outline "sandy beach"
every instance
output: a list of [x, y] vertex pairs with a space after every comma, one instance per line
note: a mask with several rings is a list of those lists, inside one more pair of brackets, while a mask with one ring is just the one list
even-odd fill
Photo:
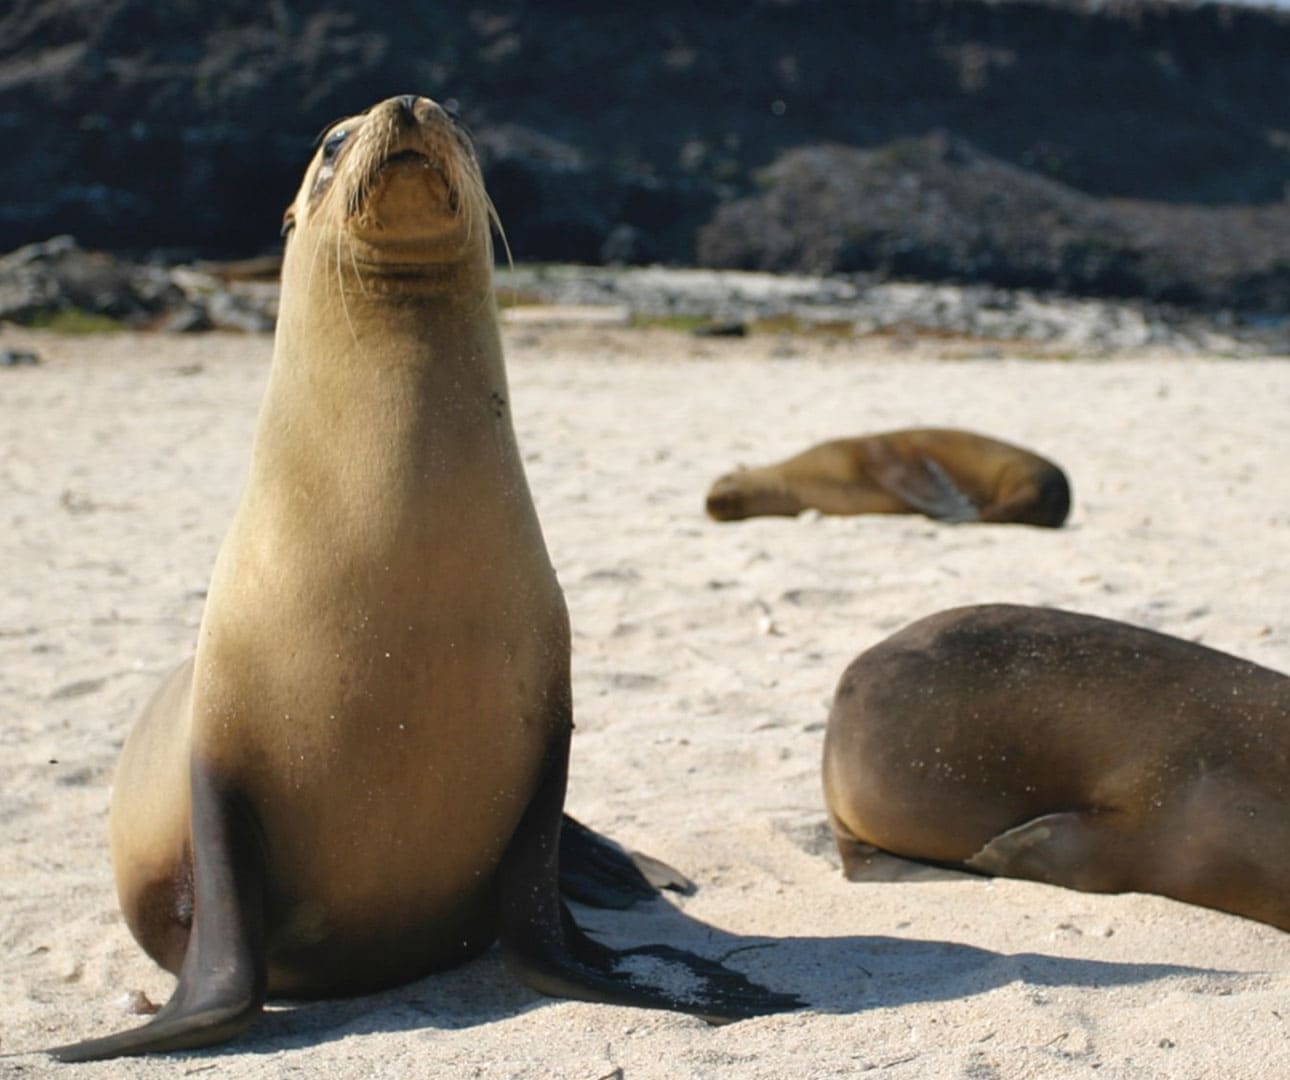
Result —
[[[1094, 896], [1023, 882], [927, 872], [902, 881], [849, 884], [840, 875], [822, 810], [818, 761], [829, 700], [842, 669], [856, 653], [923, 614], [984, 600], [1054, 605], [1134, 622], [1290, 672], [1290, 422], [1290, 364], [1280, 360], [1051, 355], [1044, 359], [953, 342], [763, 335], [734, 340], [529, 320], [506, 329], [512, 410], [549, 549], [568, 599], [574, 631], [575, 738], [567, 809], [593, 827], [683, 869], [700, 887], [695, 895], [616, 914], [579, 909], [579, 921], [615, 945], [665, 940], [714, 957], [810, 1003], [803, 1011], [715, 1028], [687, 1016], [547, 999], [514, 982], [494, 951], [468, 966], [369, 997], [272, 1009], [235, 1044], [191, 1055], [62, 1067], [37, 1054], [0, 1059], [0, 1076], [477, 1077], [661, 1080], [879, 1075], [894, 1078], [1280, 1078], [1290, 1075], [1290, 935], [1257, 923], [1147, 895]], [[133, 1025], [131, 994], [163, 1003], [174, 982], [136, 947], [118, 913], [105, 834], [112, 767], [132, 720], [162, 673], [192, 650], [212, 561], [238, 496], [272, 346], [268, 336], [51, 336], [6, 328], [0, 346], [36, 348], [43, 364], [0, 371], [0, 920], [0, 1054], [12, 1054]], [[719, 526], [701, 513], [707, 485], [737, 463], [766, 464], [826, 438], [936, 424], [963, 427], [1029, 446], [1066, 467], [1075, 503], [1066, 529], [942, 525], [920, 517], [764, 519]]]

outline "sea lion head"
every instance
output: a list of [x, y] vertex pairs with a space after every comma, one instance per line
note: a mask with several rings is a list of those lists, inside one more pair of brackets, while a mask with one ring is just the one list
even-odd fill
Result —
[[705, 509], [710, 517], [718, 521], [733, 521], [761, 515], [796, 516], [805, 508], [801, 500], [772, 469], [741, 468], [717, 478], [706, 497]]
[[283, 233], [289, 237], [288, 253], [314, 261], [321, 255], [337, 264], [336, 270], [362, 277], [388, 275], [415, 277], [419, 268], [442, 268], [445, 264], [491, 262], [491, 225], [497, 224], [469, 137], [443, 107], [428, 98], [405, 95], [384, 100], [358, 115], [337, 121], [325, 130], [296, 195], [284, 217]]
[[712, 518], [719, 521], [739, 520], [748, 517], [748, 510], [742, 484], [742, 475], [744, 469], [718, 477], [707, 494], [705, 506], [707, 514]]

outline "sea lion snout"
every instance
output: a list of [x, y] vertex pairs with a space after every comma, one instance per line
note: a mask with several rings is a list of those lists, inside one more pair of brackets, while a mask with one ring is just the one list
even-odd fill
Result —
[[404, 94], [384, 100], [368, 110], [370, 116], [390, 122], [397, 127], [407, 129], [423, 126], [442, 126], [448, 129], [456, 125], [450, 112], [431, 98], [413, 94]]
[[[343, 121], [333, 131], [345, 134], [348, 146], [336, 157], [334, 186], [343, 196], [334, 202], [333, 221], [347, 236], [348, 242], [366, 246], [356, 257], [364, 264], [394, 261], [405, 267], [418, 262], [437, 264], [458, 259], [476, 236], [485, 235], [495, 216], [486, 195], [470, 139], [442, 106], [428, 97], [406, 94], [385, 99], [350, 121]], [[329, 163], [324, 159], [318, 171], [321, 176]]]
[[405, 94], [387, 99], [375, 106], [369, 111], [373, 114], [383, 116], [399, 126], [407, 128], [439, 122], [449, 122], [449, 117], [445, 110], [434, 100], [420, 95]]
[[707, 514], [716, 521], [736, 520], [747, 516], [744, 498], [738, 484], [738, 474], [729, 474], [718, 479], [713, 485], [706, 498], [705, 506]]

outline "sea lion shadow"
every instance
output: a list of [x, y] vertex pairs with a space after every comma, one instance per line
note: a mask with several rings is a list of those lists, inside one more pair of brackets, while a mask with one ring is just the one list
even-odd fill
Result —
[[[1058, 956], [1031, 952], [1005, 953], [951, 941], [861, 935], [837, 937], [807, 937], [776, 940], [773, 959], [767, 957], [764, 979], [780, 990], [798, 994], [813, 1012], [838, 1014], [857, 1013], [876, 1008], [965, 999], [1012, 984], [1033, 988], [1036, 995], [1043, 989], [1062, 987], [1100, 988], [1140, 984], [1169, 979], [1236, 975], [1231, 972], [1173, 964], [1112, 961]], [[786, 974], [776, 979], [772, 972], [776, 964], [784, 966]]]
[[527, 988], [509, 972], [497, 947], [454, 970], [436, 973], [408, 984], [367, 995], [333, 999], [270, 1004], [259, 1023], [237, 1043], [211, 1049], [214, 1056], [231, 1051], [254, 1054], [272, 1054], [291, 1049], [301, 1049], [351, 1037], [423, 1030], [427, 1032], [464, 1030], [517, 1016], [531, 1009], [558, 1001]]
[[[871, 935], [779, 937], [735, 934], [709, 925], [668, 904], [655, 902], [628, 912], [579, 911], [579, 923], [615, 948], [627, 948], [642, 940], [661, 941], [724, 963], [774, 991], [798, 995], [807, 1011], [835, 1014], [857, 1013], [874, 1008], [966, 998], [1014, 983], [1038, 987], [1110, 987], [1192, 977], [1236, 976], [1227, 970], [1162, 963], [1113, 961], [1025, 952], [1005, 953], [957, 942]], [[940, 871], [970, 880], [976, 876]]]
[[[773, 990], [799, 995], [805, 1011], [839, 1015], [886, 1007], [969, 998], [1012, 984], [1033, 988], [1035, 994], [1054, 987], [1111, 987], [1190, 977], [1237, 976], [1234, 972], [1172, 964], [1110, 961], [1027, 952], [1004, 953], [956, 942], [868, 935], [785, 937], [734, 934], [709, 925], [664, 902], [653, 902], [622, 913], [576, 907], [579, 921], [592, 935], [617, 949], [657, 940], [720, 961]], [[423, 1030], [428, 1033], [466, 1029], [559, 1005], [559, 1001], [531, 990], [513, 978], [496, 948], [462, 967], [386, 991], [362, 997], [273, 1007], [238, 1050], [254, 1054], [275, 1053], [355, 1036]]]

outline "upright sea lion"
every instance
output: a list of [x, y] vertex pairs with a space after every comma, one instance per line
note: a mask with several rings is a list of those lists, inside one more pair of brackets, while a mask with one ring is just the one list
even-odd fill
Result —
[[826, 442], [774, 465], [737, 470], [716, 480], [707, 497], [706, 510], [715, 520], [726, 521], [766, 515], [793, 516], [809, 508], [831, 515], [918, 513], [949, 522], [1010, 522], [1058, 528], [1065, 520], [1070, 508], [1070, 487], [1059, 466], [1023, 448], [966, 431], [947, 429], [911, 429]]
[[1290, 928], [1290, 677], [1207, 647], [1114, 621], [1053, 609], [992, 605], [948, 610], [920, 620], [863, 653], [848, 667], [838, 686], [824, 743], [823, 782], [827, 808], [846, 874], [857, 879], [875, 848], [911, 859], [1098, 892], [1151, 892]]
[[[113, 859], [125, 921], [147, 952], [179, 978], [173, 996], [147, 1025], [52, 1051], [66, 1061], [204, 1046], [228, 1039], [255, 1020], [267, 994], [299, 997], [353, 994], [404, 982], [474, 957], [496, 938], [516, 975], [542, 992], [731, 1019], [795, 1006], [794, 998], [767, 992], [718, 964], [659, 945], [616, 953], [584, 936], [561, 901], [556, 878], [571, 728], [569, 620], [530, 497], [513, 430], [492, 288], [491, 211], [469, 141], [437, 103], [405, 95], [335, 124], [323, 139], [287, 215], [281, 303], [271, 374], [257, 429], [247, 485], [216, 562], [194, 660], [173, 673], [128, 739], [116, 777], [112, 810]], [[677, 987], [672, 993], [630, 970], [639, 953]]]

